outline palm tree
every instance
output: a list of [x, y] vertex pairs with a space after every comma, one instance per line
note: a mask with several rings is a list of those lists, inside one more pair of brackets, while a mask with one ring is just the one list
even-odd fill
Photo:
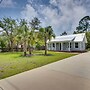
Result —
[[30, 28], [31, 26], [28, 36], [28, 42], [29, 52], [30, 56], [32, 53], [32, 49], [30, 49], [34, 47], [33, 46], [35, 43], [37, 36], [38, 36], [35, 30], [39, 30], [40, 24], [41, 23], [39, 19], [36, 17], [34, 17], [31, 21], [30, 23], [29, 21]]
[[24, 56], [28, 55], [27, 54], [27, 45], [28, 35], [29, 29], [27, 25], [27, 21], [25, 19], [21, 19], [20, 23], [20, 27], [18, 31], [20, 31], [18, 33], [20, 34], [21, 38], [21, 39], [23, 42], [23, 48]]
[[32, 49], [35, 42], [35, 37], [36, 39], [35, 34], [35, 33], [32, 29], [28, 34], [28, 44], [29, 52], [30, 56], [32, 53]]
[[51, 40], [52, 37], [55, 38], [55, 35], [51, 26], [49, 26], [45, 28], [40, 28], [40, 34], [44, 40], [45, 46], [45, 55], [47, 55], [47, 40]]
[[[29, 22], [30, 26], [28, 26], [28, 22], [24, 19], [21, 19], [20, 24], [18, 29], [18, 33], [17, 37], [20, 41], [21, 43], [22, 41], [23, 45], [24, 56], [28, 55], [27, 54], [26, 51], [27, 53], [27, 47], [29, 51], [30, 56], [32, 53], [32, 48], [35, 42], [36, 34], [35, 35], [35, 30], [36, 28], [34, 27], [37, 27], [39, 22], [38, 19], [35, 19], [31, 21], [33, 22]], [[31, 29], [30, 27], [31, 25]], [[36, 20], [36, 21], [35, 22], [35, 20]]]
[[0, 35], [0, 47], [2, 52], [6, 50], [5, 49], [7, 44], [7, 38], [2, 35]]
[[16, 22], [14, 19], [10, 18], [2, 18], [4, 19], [0, 20], [0, 26], [3, 30], [2, 29], [2, 34], [3, 32], [5, 37], [6, 36], [8, 40], [8, 47], [10, 51], [13, 51], [14, 46], [14, 42], [16, 34], [15, 35], [16, 29], [16, 25], [17, 27]]

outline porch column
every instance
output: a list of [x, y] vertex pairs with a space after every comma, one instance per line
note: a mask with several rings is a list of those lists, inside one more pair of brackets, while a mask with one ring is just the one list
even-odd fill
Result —
[[70, 51], [70, 43], [69, 41], [69, 46], [68, 50]]
[[53, 50], [56, 50], [56, 42], [55, 45], [55, 49]]
[[60, 42], [59, 44], [59, 52], [60, 50]]
[[53, 44], [51, 42], [51, 50], [53, 50]]
[[79, 46], [80, 50], [82, 50], [82, 46], [80, 45], [82, 45], [80, 41]]
[[63, 42], [61, 42], [61, 51], [63, 51]]
[[48, 49], [51, 50], [51, 44], [49, 42]]

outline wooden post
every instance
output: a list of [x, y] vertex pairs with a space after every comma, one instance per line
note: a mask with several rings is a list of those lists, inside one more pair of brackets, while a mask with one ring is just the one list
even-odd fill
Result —
[[55, 49], [53, 50], [56, 50], [56, 43], [54, 43], [55, 45]]

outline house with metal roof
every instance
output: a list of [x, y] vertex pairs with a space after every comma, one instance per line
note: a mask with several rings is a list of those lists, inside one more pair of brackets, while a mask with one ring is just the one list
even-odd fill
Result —
[[53, 38], [49, 41], [47, 41], [47, 46], [48, 50], [61, 51], [85, 51], [86, 49], [86, 45], [87, 41], [85, 33], [82, 33], [78, 34], [74, 34], [70, 35], [58, 36], [54, 38]]

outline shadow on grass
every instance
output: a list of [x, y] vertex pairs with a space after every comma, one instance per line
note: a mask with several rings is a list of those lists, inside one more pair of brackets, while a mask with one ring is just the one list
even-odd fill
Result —
[[52, 54], [46, 54], [48, 55], [42, 54], [30, 54], [32, 55], [28, 54], [25, 56], [22, 54], [18, 56], [21, 57], [28, 57], [39, 56], [55, 56]]

